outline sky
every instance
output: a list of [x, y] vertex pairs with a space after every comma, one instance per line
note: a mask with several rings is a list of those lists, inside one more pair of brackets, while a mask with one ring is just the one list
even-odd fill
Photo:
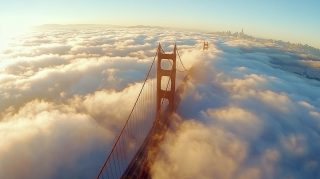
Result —
[[26, 1], [22, 0], [1, 0], [0, 5], [0, 14], [1, 30], [2, 36], [12, 33], [18, 33], [27, 27], [34, 25], [49, 24], [93, 24], [134, 25], [155, 25], [172, 27], [176, 27], [206, 31], [217, 31], [230, 30], [234, 32], [239, 31], [243, 28], [245, 33], [259, 37], [276, 39], [298, 43], [307, 44], [320, 48], [320, 25], [319, 21], [320, 13], [317, 8], [320, 7], [320, 1], [316, 0], [309, 0], [305, 1], [295, 0], [284, 0], [280, 1], [276, 0], [261, 1], [251, 0], [202, 0], [198, 1], [190, 0], [177, 0], [173, 1], [167, 0], [158, 1], [150, 0], [114, 0], [110, 1], [100, 0], [54, 0], [30, 0]]

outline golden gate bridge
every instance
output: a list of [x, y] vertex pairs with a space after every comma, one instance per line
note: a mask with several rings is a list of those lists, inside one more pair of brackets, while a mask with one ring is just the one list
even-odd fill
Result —
[[[164, 137], [166, 132], [169, 128], [171, 115], [174, 113], [177, 106], [176, 93], [176, 72], [180, 71], [184, 72], [187, 71], [182, 61], [178, 50], [176, 44], [174, 45], [172, 53], [166, 53], [159, 43], [158, 48], [147, 73], [139, 93], [127, 119], [108, 154], [97, 175], [97, 179], [121, 178], [125, 179], [146, 178], [151, 178], [150, 170], [159, 150], [159, 146]], [[178, 56], [183, 70], [177, 69], [177, 54]], [[204, 43], [204, 50], [208, 50], [208, 43]]]

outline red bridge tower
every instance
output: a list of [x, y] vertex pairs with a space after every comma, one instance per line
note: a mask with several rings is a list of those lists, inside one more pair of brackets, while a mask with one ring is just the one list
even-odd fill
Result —
[[[173, 112], [174, 112], [174, 100], [175, 92], [176, 70], [176, 43], [174, 46], [173, 53], [165, 53], [162, 48], [160, 44], [159, 43], [157, 55], [158, 53], [157, 68], [157, 104], [156, 108], [157, 110], [157, 119], [161, 119], [158, 117], [160, 117], [162, 112], [167, 109], [169, 114]], [[167, 100], [168, 106], [162, 106], [162, 105], [165, 100]], [[164, 80], [166, 77], [168, 81]], [[163, 88], [165, 85], [165, 89]]]

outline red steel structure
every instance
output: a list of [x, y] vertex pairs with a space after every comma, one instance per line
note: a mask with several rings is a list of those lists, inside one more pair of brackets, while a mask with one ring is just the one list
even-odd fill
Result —
[[[169, 112], [173, 112], [174, 110], [174, 101], [175, 91], [176, 71], [176, 45], [174, 45], [173, 53], [165, 53], [160, 44], [159, 44], [157, 52], [158, 56], [157, 65], [157, 117], [158, 119], [161, 115], [161, 111], [163, 111], [162, 106], [164, 100], [168, 100], [168, 108]], [[165, 80], [163, 80], [163, 77], [168, 77], [169, 79], [167, 82], [165, 90], [160, 87], [164, 86], [162, 85]], [[162, 63], [165, 61], [169, 62], [169, 68], [165, 69], [164, 70]], [[166, 63], [167, 65], [168, 67], [168, 63]]]
[[[134, 105], [124, 126], [121, 130], [119, 135], [116, 139], [115, 142], [98, 174], [97, 178], [128, 178], [132, 179], [139, 178], [151, 178], [150, 172], [150, 168], [157, 155], [159, 149], [159, 145], [163, 139], [168, 128], [170, 115], [175, 111], [175, 97], [176, 75], [176, 64], [177, 48], [175, 44], [172, 53], [165, 53], [160, 44], [159, 45], [156, 54], [149, 69], [144, 82]], [[152, 80], [152, 73], [156, 73], [156, 85], [154, 85], [154, 80]], [[157, 57], [157, 65], [156, 69], [153, 68], [156, 57]], [[152, 104], [155, 104], [154, 110], [145, 108], [152, 107]], [[156, 95], [153, 91], [157, 91]]]
[[203, 46], [203, 50], [208, 50], [209, 47], [208, 42], [204, 41]]

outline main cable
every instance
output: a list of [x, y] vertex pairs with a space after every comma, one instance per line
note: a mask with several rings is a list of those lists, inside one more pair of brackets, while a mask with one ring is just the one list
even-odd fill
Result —
[[181, 72], [189, 71], [185, 68], [185, 67], [182, 61], [178, 48], [177, 49], [177, 53], [181, 64], [184, 69], [185, 70]]
[[113, 153], [124, 131], [128, 124], [130, 118], [135, 108], [140, 97], [147, 80], [150, 74], [151, 70], [153, 66], [158, 53], [158, 50], [155, 55], [151, 65], [149, 69], [143, 84], [138, 96], [130, 113], [125, 123], [123, 128], [122, 128], [120, 133], [117, 138], [116, 141], [113, 146], [112, 149], [109, 154], [102, 167], [101, 168], [97, 177], [97, 179], [99, 179], [110, 160], [111, 156]]

